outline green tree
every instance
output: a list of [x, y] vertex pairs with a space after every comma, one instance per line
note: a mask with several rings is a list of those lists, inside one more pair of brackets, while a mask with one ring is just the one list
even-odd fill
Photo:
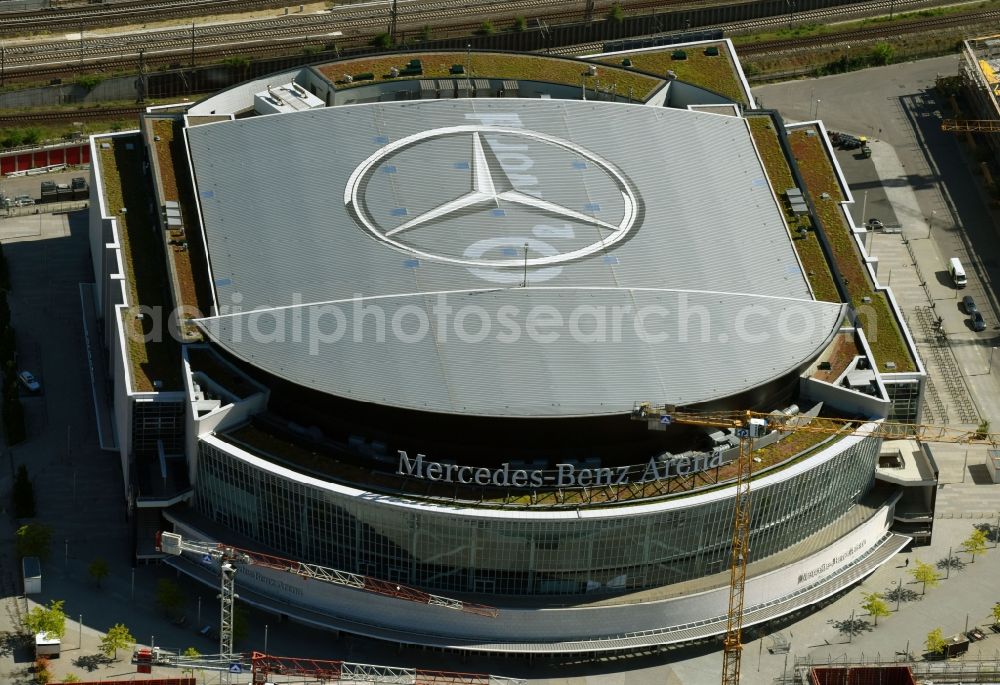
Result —
[[894, 46], [888, 43], [879, 43], [874, 46], [871, 55], [872, 63], [877, 66], [883, 66], [892, 63], [894, 56]]
[[874, 625], [877, 626], [878, 618], [889, 616], [890, 612], [888, 606], [880, 593], [868, 593], [863, 596], [863, 602], [861, 606], [874, 618]]
[[76, 80], [76, 84], [88, 90], [92, 90], [101, 83], [102, 77], [95, 74], [87, 74], [79, 76]]
[[155, 595], [155, 604], [169, 616], [173, 617], [179, 614], [183, 609], [186, 602], [186, 598], [183, 592], [177, 583], [169, 579], [160, 579], [157, 584]]
[[33, 635], [40, 633], [45, 633], [61, 639], [65, 634], [65, 624], [66, 618], [63, 608], [64, 600], [50, 600], [48, 607], [36, 606], [27, 613], [23, 620], [23, 628]]
[[1000, 601], [993, 606], [991, 611], [992, 617], [995, 623], [1000, 624]]
[[[35, 498], [33, 490], [33, 486], [28, 474], [27, 468], [25, 464], [20, 464], [17, 470], [15, 481], [13, 486], [12, 495], [14, 516], [17, 518], [31, 518], [35, 516]], [[0, 334], [0, 347], [2, 347], [2, 340], [3, 336]]]
[[513, 25], [513, 30], [519, 32], [524, 32], [527, 28], [527, 20], [525, 16], [521, 15], [515, 17]]
[[108, 576], [110, 572], [109, 566], [106, 560], [101, 557], [95, 557], [90, 563], [88, 567], [88, 573], [100, 589], [102, 580]]
[[987, 535], [985, 531], [981, 530], [974, 530], [966, 540], [961, 544], [962, 550], [971, 555], [971, 563], [974, 563], [976, 555], [985, 553], [987, 549]]
[[36, 128], [30, 128], [25, 130], [24, 140], [25, 144], [34, 145], [38, 143], [42, 140], [42, 133], [40, 129]]
[[80, 677], [73, 673], [69, 673], [63, 677], [61, 681], [63, 683], [76, 683], [81, 681]]
[[620, 23], [624, 21], [625, 15], [624, 9], [622, 7], [620, 3], [614, 3], [611, 7], [607, 15], [609, 20], [615, 23]]
[[932, 588], [936, 587], [939, 583], [941, 576], [931, 565], [917, 560], [914, 568], [910, 569], [909, 572], [916, 582], [921, 582], [923, 586], [921, 595], [925, 594], [928, 585]]
[[52, 529], [44, 524], [32, 523], [19, 527], [16, 532], [16, 551], [19, 558], [34, 556], [42, 560], [48, 559], [51, 547]]
[[478, 32], [483, 35], [492, 35], [495, 31], [495, 27], [493, 23], [488, 20], [484, 20], [480, 25]]
[[49, 668], [49, 657], [43, 655], [37, 657], [35, 661], [34, 672], [34, 681], [39, 685], [48, 685], [51, 681], [53, 676]]
[[[202, 655], [196, 648], [192, 647], [187, 647], [181, 654], [181, 656], [194, 659]], [[185, 673], [189, 675], [194, 676], [195, 668], [191, 666], [182, 669], [182, 673]]]
[[371, 45], [380, 49], [386, 49], [391, 48], [393, 43], [392, 38], [388, 32], [382, 32], [375, 35], [370, 42]]
[[117, 654], [119, 649], [130, 649], [136, 642], [129, 630], [124, 624], [115, 624], [106, 634], [101, 640], [99, 649], [102, 654], [117, 661]]
[[985, 439], [988, 434], [990, 430], [990, 422], [987, 420], [983, 420], [978, 424], [975, 436], [978, 439]]
[[19, 129], [8, 129], [4, 131], [2, 140], [0, 140], [0, 145], [6, 148], [10, 148], [20, 146], [23, 142], [24, 132]]
[[942, 629], [939, 627], [928, 633], [925, 643], [925, 649], [928, 653], [935, 654], [943, 654], [945, 648], [947, 643], [943, 636]]

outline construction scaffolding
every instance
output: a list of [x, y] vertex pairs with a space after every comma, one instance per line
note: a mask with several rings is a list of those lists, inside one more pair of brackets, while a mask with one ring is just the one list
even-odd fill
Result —
[[252, 684], [289, 682], [358, 683], [406, 685], [526, 685], [523, 679], [487, 674], [455, 672], [386, 666], [331, 660], [275, 656], [257, 652], [231, 655], [223, 654], [188, 656], [156, 648], [141, 648], [133, 653], [132, 663], [142, 665], [218, 671], [236, 674], [252, 674]]

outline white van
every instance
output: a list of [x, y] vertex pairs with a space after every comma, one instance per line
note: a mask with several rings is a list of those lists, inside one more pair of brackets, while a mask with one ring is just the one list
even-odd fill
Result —
[[967, 278], [963, 267], [959, 259], [954, 257], [949, 260], [949, 273], [955, 287], [960, 289], [966, 287], [967, 283]]

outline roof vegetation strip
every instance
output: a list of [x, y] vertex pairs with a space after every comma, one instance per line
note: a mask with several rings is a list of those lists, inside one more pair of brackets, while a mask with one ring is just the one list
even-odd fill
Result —
[[[832, 302], [840, 302], [840, 297], [838, 291], [818, 237], [815, 232], [807, 230], [803, 232], [796, 230], [800, 226], [807, 227], [808, 219], [801, 221], [796, 215], [790, 203], [783, 204], [784, 217], [795, 247], [817, 300]], [[795, 185], [789, 165], [778, 139], [779, 134], [770, 116], [747, 116], [747, 118], [755, 144], [762, 159], [774, 193], [782, 202], [782, 193]]]
[[[552, 82], [579, 87], [584, 80], [595, 78], [588, 76], [587, 62], [565, 58], [509, 53], [472, 51], [468, 52], [415, 52], [342, 60], [317, 67], [318, 71], [340, 88], [348, 88], [387, 80], [433, 78], [441, 79], [478, 77]], [[662, 84], [664, 79], [616, 67], [612, 70], [619, 94], [633, 93], [634, 99], [643, 101]], [[420, 59], [421, 73], [406, 74], [404, 69], [411, 59]], [[451, 69], [456, 65], [462, 65], [466, 73], [456, 76]], [[392, 77], [389, 70], [395, 67], [401, 69], [400, 76]], [[351, 83], [343, 81], [346, 73], [355, 78]], [[357, 75], [371, 74], [372, 79], [357, 79]]]
[[[165, 202], [178, 202], [182, 217], [183, 230], [173, 231], [169, 241], [170, 257], [174, 264], [178, 290], [178, 304], [196, 309], [190, 316], [199, 316], [210, 309], [211, 299], [198, 219], [191, 187], [190, 173], [181, 132], [181, 121], [173, 118], [153, 120], [152, 129], [156, 139], [152, 143], [152, 150], [157, 156]], [[195, 330], [185, 326], [185, 331]]]
[[830, 244], [853, 306], [860, 316], [860, 321], [879, 368], [883, 373], [887, 371], [886, 362], [894, 362], [896, 373], [916, 371], [916, 366], [888, 299], [884, 293], [875, 291], [852, 231], [846, 222], [841, 207], [844, 198], [826, 149], [820, 136], [806, 133], [817, 129], [798, 128], [790, 132], [788, 137], [800, 172], [813, 198], [818, 220]]
[[[107, 211], [117, 221], [125, 265], [130, 303], [123, 313], [123, 324], [128, 344], [128, 353], [136, 391], [145, 392], [163, 389], [179, 389], [181, 385], [181, 368], [179, 347], [162, 320], [156, 333], [153, 313], [163, 314], [172, 311], [173, 307], [160, 236], [148, 213], [149, 189], [146, 184], [141, 158], [142, 142], [139, 135], [125, 137], [114, 136], [96, 141], [110, 143], [109, 149], [98, 146]], [[155, 380], [161, 383], [160, 389], [154, 385]]]
[[679, 80], [710, 90], [745, 105], [749, 105], [736, 69], [731, 59], [728, 49], [720, 49], [718, 55], [706, 55], [709, 45], [685, 49], [686, 59], [674, 59], [673, 55], [677, 50], [676, 46], [666, 46], [659, 50], [648, 50], [611, 55], [594, 60], [605, 64], [619, 66], [625, 58], [631, 61], [631, 66], [622, 68], [644, 72], [665, 77], [668, 70], [674, 72]]

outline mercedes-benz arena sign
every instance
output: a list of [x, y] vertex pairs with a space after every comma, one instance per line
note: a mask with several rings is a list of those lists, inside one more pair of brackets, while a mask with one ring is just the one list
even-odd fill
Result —
[[[357, 222], [376, 239], [423, 258], [475, 267], [515, 267], [552, 266], [605, 250], [622, 240], [637, 226], [637, 194], [624, 175], [603, 158], [575, 143], [535, 131], [479, 125], [461, 125], [423, 131], [386, 145], [359, 164], [350, 176], [344, 192], [344, 203]], [[424, 144], [431, 140], [460, 135], [468, 140], [470, 179], [470, 189], [458, 189], [456, 198], [388, 227], [376, 222], [366, 207], [364, 193], [371, 175], [400, 151]], [[491, 136], [519, 137], [526, 142], [551, 146], [583, 159], [604, 173], [620, 192], [623, 206], [620, 219], [614, 223], [519, 190], [501, 165], [491, 160], [487, 153]], [[511, 249], [510, 238], [497, 238], [492, 244], [459, 253], [432, 252], [414, 245], [406, 238], [425, 227], [462, 213], [496, 211], [515, 206], [531, 208], [562, 220], [599, 229], [598, 240], [563, 253], [545, 241], [529, 238], [523, 240], [524, 253], [503, 259], [483, 258], [489, 247]]]

